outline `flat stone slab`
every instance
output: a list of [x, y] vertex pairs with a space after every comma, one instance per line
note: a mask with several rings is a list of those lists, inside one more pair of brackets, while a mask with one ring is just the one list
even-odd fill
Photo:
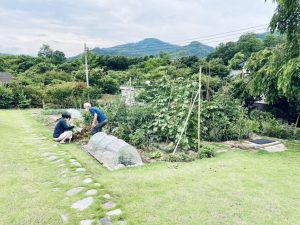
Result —
[[71, 208], [77, 209], [81, 211], [89, 207], [93, 202], [94, 201], [92, 197], [87, 197], [87, 198], [80, 200], [72, 204]]
[[92, 182], [92, 179], [90, 178], [86, 178], [83, 182], [87, 184], [88, 184]]
[[77, 188], [73, 188], [67, 191], [66, 194], [69, 196], [73, 196], [84, 190], [84, 187], [75, 187]]
[[117, 209], [110, 211], [105, 214], [108, 216], [117, 216], [122, 214], [122, 211], [120, 209]]
[[113, 225], [111, 219], [107, 217], [105, 217], [101, 219], [100, 220], [101, 225]]
[[58, 157], [53, 155], [53, 156], [48, 157], [47, 160], [52, 161], [53, 161], [57, 159], [58, 159]]
[[75, 161], [76, 162], [72, 162], [71, 165], [77, 167], [81, 167], [81, 164], [80, 163]]
[[85, 195], [95, 195], [99, 192], [95, 189], [92, 189], [87, 191], [86, 190]]
[[69, 219], [69, 218], [68, 214], [61, 214], [61, 218], [63, 222], [63, 223], [67, 223]]
[[107, 209], [111, 209], [116, 207], [116, 204], [114, 202], [108, 201], [110, 202], [107, 202], [102, 205], [103, 207], [103, 208]]
[[275, 145], [264, 147], [265, 150], [269, 152], [281, 152], [287, 150], [287, 148], [282, 144], [278, 144], [276, 145]]
[[118, 224], [121, 225], [125, 225], [126, 223], [126, 221], [121, 219], [121, 220], [118, 221]]
[[84, 168], [78, 168], [77, 167], [76, 172], [85, 172], [87, 170]]
[[45, 157], [54, 155], [54, 153], [50, 152], [46, 152], [40, 155], [43, 156]]
[[93, 220], [89, 219], [85, 220], [80, 221], [80, 225], [91, 225], [93, 222]]
[[112, 197], [108, 194], [105, 194], [103, 197], [106, 199], [110, 199]]

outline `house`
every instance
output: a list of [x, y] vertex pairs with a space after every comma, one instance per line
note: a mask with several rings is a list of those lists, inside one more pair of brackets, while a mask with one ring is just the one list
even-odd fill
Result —
[[0, 72], [0, 84], [5, 85], [6, 85], [12, 82], [13, 78], [13, 77], [10, 73], [4, 72]]

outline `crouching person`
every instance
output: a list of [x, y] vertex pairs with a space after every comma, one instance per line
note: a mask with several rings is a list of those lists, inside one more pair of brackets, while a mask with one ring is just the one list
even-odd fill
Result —
[[72, 138], [72, 130], [74, 127], [75, 126], [70, 126], [66, 123], [71, 119], [71, 114], [67, 112], [65, 112], [62, 114], [62, 118], [59, 119], [55, 126], [53, 135], [53, 139], [54, 141], [58, 141], [62, 144], [70, 143]]
[[90, 103], [84, 103], [84, 107], [86, 111], [91, 113], [93, 117], [92, 124], [92, 132], [91, 130], [92, 135], [93, 135], [99, 132], [102, 132], [102, 128], [108, 123], [107, 117], [105, 115], [100, 109], [96, 107], [92, 107]]

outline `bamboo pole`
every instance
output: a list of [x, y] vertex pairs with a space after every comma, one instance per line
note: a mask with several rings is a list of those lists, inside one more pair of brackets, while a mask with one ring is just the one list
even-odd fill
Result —
[[200, 134], [201, 126], [200, 122], [201, 112], [201, 85], [202, 71], [202, 67], [200, 67], [199, 74], [199, 80], [198, 95], [198, 151], [200, 151]]
[[198, 94], [199, 90], [198, 90], [193, 101], [188, 113], [188, 115], [184, 124], [184, 126], [182, 130], [179, 138], [175, 147], [173, 151], [173, 156], [176, 152], [178, 147], [181, 140], [183, 134], [185, 130], [190, 116], [194, 107], [195, 102], [198, 97]]
[[300, 114], [299, 114], [296, 121], [295, 128], [297, 128], [299, 122], [300, 116]]

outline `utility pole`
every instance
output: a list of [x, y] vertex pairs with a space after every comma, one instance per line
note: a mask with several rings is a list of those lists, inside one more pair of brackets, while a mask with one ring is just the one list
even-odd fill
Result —
[[199, 87], [198, 92], [198, 152], [200, 152], [200, 130], [201, 126], [200, 122], [201, 116], [201, 87], [202, 83], [201, 85], [202, 71], [202, 67], [200, 67], [199, 74], [199, 85], [198, 89]]
[[[87, 53], [87, 47], [85, 42], [84, 44], [84, 48], [85, 58], [85, 62], [86, 76], [86, 81], [87, 87], [89, 90], [89, 79], [88, 68]], [[90, 98], [89, 91], [88, 89], [88, 100], [90, 103]]]

